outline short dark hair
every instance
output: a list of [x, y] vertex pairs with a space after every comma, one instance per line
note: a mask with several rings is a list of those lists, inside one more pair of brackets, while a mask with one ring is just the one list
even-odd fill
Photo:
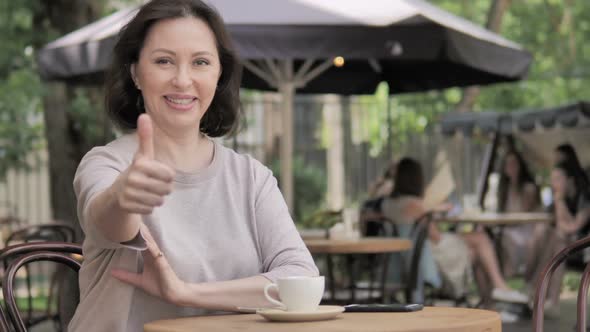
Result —
[[242, 67], [232, 46], [229, 34], [220, 15], [212, 8], [200, 0], [152, 0], [141, 7], [137, 14], [120, 32], [113, 53], [113, 59], [106, 80], [106, 89], [105, 102], [107, 111], [112, 120], [123, 130], [136, 129], [138, 116], [145, 111], [141, 102], [141, 93], [135, 86], [130, 73], [131, 64], [136, 63], [139, 59], [139, 54], [149, 30], [156, 22], [166, 19], [188, 17], [193, 17], [203, 20], [209, 27], [215, 36], [221, 65], [221, 74], [215, 94], [209, 108], [203, 117], [200, 124], [200, 131], [208, 136], [215, 137], [223, 136], [236, 130], [239, 124], [240, 114], [239, 90], [241, 79]]
[[394, 188], [391, 194], [391, 197], [398, 197], [404, 195], [408, 195], [422, 198], [424, 190], [424, 178], [422, 168], [419, 162], [411, 158], [406, 157], [401, 159], [397, 165], [396, 174], [395, 172]]

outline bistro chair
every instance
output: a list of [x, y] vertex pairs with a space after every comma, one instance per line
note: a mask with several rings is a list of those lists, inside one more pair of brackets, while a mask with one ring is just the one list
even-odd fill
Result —
[[[561, 264], [565, 262], [570, 256], [575, 254], [590, 246], [590, 235], [577, 241], [567, 246], [551, 259], [542, 272], [536, 286], [533, 308], [533, 332], [543, 332], [544, 316], [544, 307], [545, 299], [550, 283], [553, 274]], [[580, 287], [578, 292], [577, 303], [577, 315], [576, 332], [585, 332], [587, 323], [586, 314], [588, 290], [590, 286], [590, 264], [586, 264], [581, 279]]]
[[9, 324], [6, 317], [7, 317], [3, 309], [2, 310], [2, 306], [0, 306], [0, 332], [10, 332], [12, 329], [9, 328]]
[[[60, 288], [60, 280], [57, 273], [52, 275], [47, 303], [47, 307], [46, 311], [34, 314], [31, 288], [29, 279], [27, 284], [28, 296], [28, 305], [26, 318], [23, 320], [19, 313], [18, 318], [14, 313], [17, 309], [14, 297], [14, 286], [16, 271], [22, 266], [27, 267], [28, 263], [36, 261], [57, 261], [53, 259], [46, 259], [44, 255], [37, 259], [30, 259], [20, 265], [14, 270], [14, 266], [25, 256], [42, 252], [47, 252], [60, 253], [76, 261], [81, 260], [82, 251], [81, 246], [73, 243], [61, 242], [27, 242], [6, 247], [0, 250], [0, 259], [8, 265], [5, 271], [2, 286], [10, 320], [15, 327], [21, 324], [27, 328], [46, 320], [53, 320], [61, 331], [64, 319], [60, 314], [61, 309]], [[14, 303], [14, 309], [9, 308], [9, 295]], [[57, 311], [53, 313], [52, 306], [54, 302], [57, 302]], [[27, 272], [27, 278], [31, 277]]]
[[[419, 287], [420, 259], [421, 261], [424, 246], [428, 236], [428, 229], [433, 217], [432, 213], [427, 213], [418, 219], [411, 227], [411, 231], [406, 237], [413, 241], [413, 249], [407, 262], [408, 257], [402, 253], [396, 253], [395, 255], [400, 258], [400, 263], [401, 271], [400, 282], [388, 282], [389, 261], [390, 255], [380, 255], [383, 260], [379, 262], [377, 257], [369, 257], [369, 290], [371, 294], [375, 288], [375, 284], [379, 285], [379, 294], [381, 294], [381, 301], [390, 301], [389, 297], [401, 292], [404, 298], [407, 303], [415, 302], [415, 294]], [[369, 218], [361, 218], [361, 228], [364, 236], [395, 237], [400, 237], [401, 232], [398, 224], [394, 221], [383, 216], [375, 215]], [[381, 267], [381, 280], [375, 281], [374, 277], [376, 270]]]
[[9, 246], [13, 244], [25, 242], [44, 241], [76, 242], [74, 227], [66, 224], [56, 223], [49, 223], [47, 224], [31, 225], [20, 228], [11, 233], [7, 238], [5, 242], [5, 246]]

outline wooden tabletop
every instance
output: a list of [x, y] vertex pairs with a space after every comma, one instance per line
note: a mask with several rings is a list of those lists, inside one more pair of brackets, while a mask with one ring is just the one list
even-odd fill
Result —
[[368, 237], [370, 238], [350, 239], [309, 239], [304, 241], [311, 253], [316, 254], [352, 254], [375, 253], [397, 252], [411, 249], [412, 243], [410, 240], [390, 237]]
[[238, 331], [273, 332], [316, 331], [327, 332], [476, 332], [501, 332], [501, 321], [498, 312], [477, 309], [434, 307], [427, 307], [421, 311], [409, 313], [343, 313], [334, 319], [325, 321], [288, 323], [280, 322], [269, 322], [257, 314], [238, 314], [215, 316], [205, 316], [156, 321], [144, 325], [144, 332], [177, 332], [210, 331], [223, 332]]
[[475, 223], [493, 226], [494, 225], [503, 225], [507, 226], [512, 225], [518, 225], [532, 223], [550, 223], [553, 219], [552, 215], [548, 213], [473, 213], [475, 214], [470, 214], [448, 217], [442, 218], [439, 220], [443, 222], [460, 223]]

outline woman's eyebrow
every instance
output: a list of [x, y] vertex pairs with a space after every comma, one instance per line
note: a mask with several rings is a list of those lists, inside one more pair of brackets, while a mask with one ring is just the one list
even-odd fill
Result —
[[[160, 48], [153, 50], [151, 53], [161, 52], [170, 54], [171, 55], [176, 55], [176, 53], [174, 51], [162, 48]], [[204, 55], [208, 55], [213, 56], [213, 55], [211, 52], [207, 51], [200, 51], [192, 53], [192, 56]]]

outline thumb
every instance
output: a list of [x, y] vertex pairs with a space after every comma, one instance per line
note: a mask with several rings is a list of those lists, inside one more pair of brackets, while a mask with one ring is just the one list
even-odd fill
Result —
[[137, 132], [139, 144], [138, 153], [148, 158], [153, 159], [155, 158], [154, 154], [153, 135], [153, 128], [151, 118], [149, 115], [144, 113], [140, 115], [137, 121]]

